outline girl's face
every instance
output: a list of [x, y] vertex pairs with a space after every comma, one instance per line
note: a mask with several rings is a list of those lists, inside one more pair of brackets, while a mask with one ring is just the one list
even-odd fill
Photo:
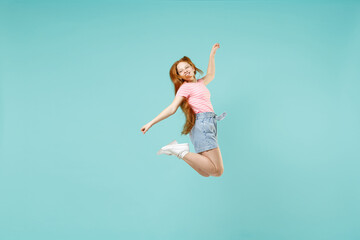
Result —
[[182, 76], [183, 79], [187, 81], [193, 81], [194, 79], [194, 74], [195, 70], [194, 69], [189, 63], [185, 62], [179, 62], [177, 66], [177, 70], [180, 76]]

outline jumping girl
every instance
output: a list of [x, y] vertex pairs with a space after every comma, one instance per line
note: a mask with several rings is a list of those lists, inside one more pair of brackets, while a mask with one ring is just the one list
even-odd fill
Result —
[[206, 86], [214, 79], [215, 73], [215, 55], [216, 51], [220, 46], [216, 42], [211, 50], [207, 73], [203, 78], [197, 80], [195, 76], [197, 72], [203, 73], [200, 69], [196, 68], [194, 64], [189, 58], [185, 56], [173, 64], [170, 69], [170, 78], [174, 85], [175, 93], [175, 97], [172, 103], [166, 108], [155, 118], [140, 129], [144, 133], [153, 125], [162, 120], [167, 118], [175, 113], [180, 106], [186, 117], [186, 122], [183, 128], [182, 135], [189, 133], [191, 141], [195, 149], [195, 153], [190, 152], [188, 143], [178, 144], [176, 140], [161, 148], [156, 154], [174, 155], [183, 160], [201, 175], [205, 177], [214, 176], [218, 177], [222, 175], [224, 168], [221, 154], [217, 139], [217, 121], [222, 120], [226, 115], [226, 111], [219, 116], [214, 111], [210, 99], [211, 94]]

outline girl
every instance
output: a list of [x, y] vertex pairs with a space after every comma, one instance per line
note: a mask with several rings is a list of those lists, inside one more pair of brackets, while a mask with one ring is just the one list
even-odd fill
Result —
[[183, 128], [182, 135], [190, 133], [190, 138], [194, 146], [195, 153], [190, 152], [188, 143], [178, 144], [176, 140], [161, 148], [157, 154], [175, 155], [180, 159], [182, 159], [201, 175], [205, 177], [214, 176], [221, 176], [224, 168], [221, 154], [217, 140], [217, 121], [222, 120], [226, 115], [226, 111], [219, 116], [214, 111], [210, 99], [210, 93], [206, 86], [214, 79], [215, 73], [215, 56], [216, 50], [221, 46], [217, 43], [212, 46], [207, 73], [203, 78], [197, 80], [195, 76], [197, 72], [203, 73], [200, 69], [196, 68], [190, 59], [185, 56], [174, 63], [170, 69], [170, 77], [175, 89], [175, 97], [172, 103], [166, 108], [155, 118], [140, 129], [144, 133], [154, 124], [174, 114], [180, 106], [186, 117], [186, 122]]

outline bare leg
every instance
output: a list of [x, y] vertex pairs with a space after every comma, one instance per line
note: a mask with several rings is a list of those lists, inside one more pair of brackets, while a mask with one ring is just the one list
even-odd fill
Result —
[[209, 177], [211, 175], [198, 168], [196, 170], [194, 167], [194, 171], [195, 169], [201, 176], [205, 177]]
[[224, 169], [224, 167], [220, 149], [218, 146], [217, 148], [211, 149], [200, 153], [201, 155], [206, 157], [211, 160], [212, 163], [216, 166], [216, 170], [218, 170], [214, 173], [210, 173], [211, 176], [218, 177], [222, 176]]
[[201, 176], [208, 177], [211, 175], [197, 167], [193, 166], [190, 165], [194, 170], [198, 172]]
[[183, 160], [187, 163], [202, 176], [207, 177], [215, 173], [216, 173], [217, 170], [215, 165], [214, 164], [209, 158], [197, 153], [189, 152], [183, 158]]

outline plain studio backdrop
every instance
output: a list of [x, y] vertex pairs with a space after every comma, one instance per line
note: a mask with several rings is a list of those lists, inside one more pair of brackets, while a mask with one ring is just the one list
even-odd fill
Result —
[[[356, 1], [140, 1], [43, 1], [5, 0], [0, 2], [0, 239], [11, 240], [172, 239], [319, 240], [351, 240], [360, 238], [359, 222], [360, 112], [360, 3]], [[215, 55], [216, 76], [208, 86], [215, 113], [227, 112], [226, 118], [218, 123], [218, 139], [224, 162], [224, 174], [220, 177], [203, 178], [183, 161], [174, 156], [155, 155], [161, 147], [176, 139], [180, 143], [188, 142], [194, 152], [189, 136], [180, 134], [186, 119], [180, 107], [174, 115], [154, 125], [144, 136], [140, 128], [153, 119], [173, 101], [175, 92], [169, 76], [171, 64], [186, 55], [206, 74], [211, 47], [216, 43], [221, 44]]]

